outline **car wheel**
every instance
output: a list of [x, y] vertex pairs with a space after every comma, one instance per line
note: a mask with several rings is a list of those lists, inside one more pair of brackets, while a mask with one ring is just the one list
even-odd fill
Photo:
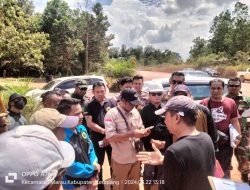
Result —
[[245, 80], [243, 75], [240, 76], [240, 81], [242, 82], [246, 81]]

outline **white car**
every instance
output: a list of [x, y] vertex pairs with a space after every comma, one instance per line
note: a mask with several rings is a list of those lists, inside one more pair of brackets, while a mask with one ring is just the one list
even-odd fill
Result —
[[[200, 100], [210, 96], [209, 83], [209, 81], [216, 79], [212, 77], [185, 77], [185, 86], [186, 84], [189, 88], [191, 92], [194, 99], [195, 100]], [[162, 84], [164, 91], [166, 91], [170, 88], [169, 79], [170, 78], [158, 78], [160, 79], [155, 79], [151, 80], [151, 81]], [[225, 85], [224, 90], [224, 94], [228, 93], [227, 92], [227, 87], [228, 79], [220, 78], [224, 81]], [[145, 81], [143, 89], [144, 89], [146, 92], [150, 82]]]
[[75, 82], [79, 80], [86, 80], [86, 81], [88, 85], [87, 93], [86, 93], [88, 97], [92, 97], [92, 88], [93, 84], [99, 81], [103, 82], [105, 84], [107, 93], [108, 95], [109, 91], [107, 83], [103, 76], [88, 75], [84, 75], [86, 76], [75, 76], [63, 77], [55, 79], [46, 84], [42, 89], [35, 89], [28, 91], [25, 95], [25, 96], [30, 97], [34, 97], [36, 101], [41, 101], [41, 95], [46, 92], [49, 91], [56, 89], [64, 89], [68, 91], [68, 92], [72, 94], [74, 92], [75, 86]]

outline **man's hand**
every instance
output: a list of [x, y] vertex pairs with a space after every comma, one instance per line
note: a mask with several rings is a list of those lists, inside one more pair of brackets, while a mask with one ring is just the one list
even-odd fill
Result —
[[96, 171], [97, 170], [99, 174], [100, 170], [100, 165], [98, 163], [94, 163], [93, 165]]
[[155, 140], [156, 139], [151, 139], [150, 142], [153, 146], [153, 143], [157, 149], [164, 149], [165, 147], [165, 141]]
[[136, 129], [135, 131], [134, 129], [132, 133], [133, 137], [138, 138], [140, 138], [148, 136], [151, 132], [151, 130], [149, 129]]
[[152, 144], [152, 148], [155, 150], [153, 152], [149, 152], [143, 151], [138, 153], [136, 156], [140, 162], [141, 161], [143, 164], [158, 165], [162, 165], [163, 163], [164, 157], [161, 153], [155, 146], [156, 145]]
[[104, 138], [103, 141], [103, 147], [106, 147], [110, 144], [108, 139]]

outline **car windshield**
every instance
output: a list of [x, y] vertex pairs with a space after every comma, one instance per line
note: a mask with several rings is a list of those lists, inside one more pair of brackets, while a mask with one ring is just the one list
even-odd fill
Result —
[[209, 77], [211, 76], [207, 73], [202, 71], [182, 71], [186, 78], [187, 76], [190, 77]]
[[59, 83], [61, 81], [59, 80], [54, 80], [48, 83], [44, 86], [43, 85], [42, 90], [50, 90], [54, 85]]
[[[210, 96], [209, 84], [207, 83], [196, 84], [190, 83], [187, 82], [186, 84], [190, 90], [192, 95], [195, 101], [196, 100], [200, 100], [206, 98]], [[170, 87], [169, 83], [168, 82], [164, 82], [162, 83], [164, 91], [168, 91]], [[224, 94], [228, 93], [227, 92], [227, 85], [225, 85], [224, 90]]]
[[[195, 101], [196, 100], [201, 100], [210, 96], [210, 93], [209, 84], [186, 84], [190, 90]], [[223, 93], [226, 94], [227, 92], [227, 87], [225, 84], [224, 91]]]

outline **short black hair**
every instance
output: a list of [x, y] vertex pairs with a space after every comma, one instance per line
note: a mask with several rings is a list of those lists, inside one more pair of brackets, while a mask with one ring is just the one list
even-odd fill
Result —
[[57, 108], [58, 111], [62, 114], [68, 115], [69, 114], [71, 110], [71, 106], [74, 105], [80, 104], [80, 100], [74, 98], [71, 98], [67, 99], [62, 99], [59, 104]]
[[132, 79], [134, 82], [134, 80], [138, 80], [142, 79], [142, 82], [144, 80], [143, 76], [139, 75], [135, 75]]
[[127, 76], [123, 77], [119, 80], [119, 85], [123, 86], [125, 83], [132, 83], [133, 81], [133, 79], [131, 77]]
[[219, 79], [214, 79], [210, 81], [209, 82], [209, 87], [211, 87], [212, 83], [217, 82], [221, 83], [224, 90], [224, 88], [225, 84], [223, 80]]
[[61, 96], [63, 95], [63, 93], [60, 88], [60, 91], [59, 89], [55, 89], [55, 90], [48, 91], [44, 93], [41, 95], [42, 101], [43, 104], [54, 95]]
[[241, 82], [240, 78], [236, 77], [232, 77], [234, 78], [230, 78], [228, 81], [228, 85], [231, 81], [235, 82], [239, 82], [241, 86]]
[[185, 76], [184, 73], [177, 71], [172, 73], [170, 78], [169, 79], [169, 83], [171, 83], [173, 77], [176, 76], [180, 77], [184, 77], [184, 81], [185, 80]]
[[102, 87], [103, 86], [106, 90], [106, 88], [105, 84], [101, 81], [96, 82], [94, 83], [92, 88], [93, 90], [97, 87]]

